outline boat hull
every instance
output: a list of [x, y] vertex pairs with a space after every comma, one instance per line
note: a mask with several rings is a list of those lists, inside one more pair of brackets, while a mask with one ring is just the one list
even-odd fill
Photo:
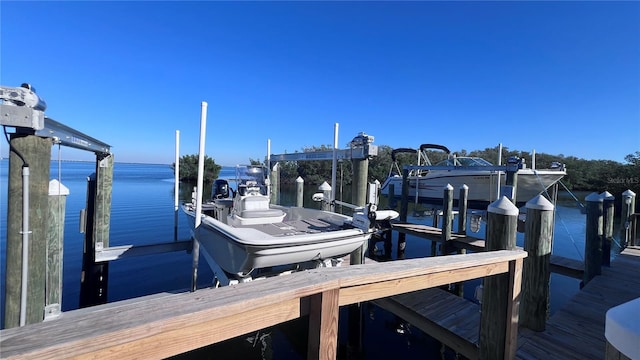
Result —
[[[192, 210], [183, 208], [190, 219], [193, 232], [200, 244], [200, 250], [205, 252], [204, 256], [213, 268], [217, 265], [229, 275], [239, 278], [250, 276], [253, 270], [330, 259], [344, 256], [365, 245], [372, 234], [357, 228], [345, 228], [343, 225], [350, 217], [314, 209], [292, 208], [273, 206], [284, 211], [286, 215], [282, 223], [262, 224], [243, 227], [230, 226], [210, 216], [202, 215], [200, 227], [193, 229], [195, 214]], [[303, 230], [301, 223], [306, 224]]]
[[[496, 199], [499, 191], [498, 180], [498, 172], [494, 171], [462, 170], [432, 170], [425, 176], [417, 177], [409, 176], [409, 190], [408, 195], [411, 200], [416, 198], [416, 183], [418, 190], [418, 198], [421, 202], [441, 204], [445, 187], [450, 184], [454, 189], [454, 201], [459, 200], [459, 193], [458, 189], [464, 185], [468, 185], [468, 202], [470, 207], [483, 208]], [[524, 169], [518, 171], [516, 200], [517, 204], [522, 204], [545, 191], [560, 180], [565, 175], [565, 171]], [[388, 196], [390, 185], [393, 184], [394, 190], [394, 197], [400, 197], [402, 189], [402, 176], [392, 176], [387, 179], [381, 188], [381, 194]], [[500, 175], [500, 186], [505, 184], [506, 176], [503, 171]]]

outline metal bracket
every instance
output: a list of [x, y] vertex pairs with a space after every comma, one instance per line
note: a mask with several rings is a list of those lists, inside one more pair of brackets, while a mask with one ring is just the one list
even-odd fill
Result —
[[44, 321], [47, 321], [55, 319], [61, 316], [62, 314], [61, 309], [61, 305], [57, 303], [54, 304], [46, 305], [44, 311]]
[[16, 127], [29, 128], [36, 130], [40, 130], [44, 128], [44, 112], [36, 110], [23, 106], [0, 104], [0, 125]]

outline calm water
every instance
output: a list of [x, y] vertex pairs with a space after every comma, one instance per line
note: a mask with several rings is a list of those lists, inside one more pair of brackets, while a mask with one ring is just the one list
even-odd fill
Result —
[[[148, 244], [173, 241], [174, 227], [173, 172], [169, 165], [123, 164], [118, 162], [114, 168], [110, 242], [111, 246]], [[192, 256], [185, 251], [113, 261], [110, 265], [108, 301], [116, 301], [160, 292], [181, 290], [190, 287]], [[79, 232], [79, 212], [86, 206], [86, 178], [94, 172], [94, 164], [86, 162], [63, 162], [59, 171], [58, 162], [52, 162], [51, 178], [59, 179], [71, 192], [67, 198], [64, 241], [64, 278], [62, 310], [66, 311], [78, 308], [82, 254], [84, 235]], [[363, 309], [364, 317], [364, 331], [363, 346], [365, 359], [379, 359], [399, 356], [411, 358], [418, 357], [428, 358], [440, 356], [440, 349], [436, 342], [410, 325], [372, 305], [365, 305]], [[301, 319], [269, 330], [223, 343], [214, 348], [191, 355], [208, 358], [213, 350], [217, 358], [304, 359], [306, 344], [306, 324]], [[584, 258], [584, 217], [568, 195], [564, 194], [560, 199], [556, 217], [554, 254], [577, 259]], [[6, 248], [6, 228], [8, 159], [0, 160], [0, 292], [4, 293], [4, 280]], [[580, 289], [578, 280], [552, 274], [551, 287], [551, 312], [555, 311]], [[407, 236], [406, 258], [422, 257], [430, 254], [430, 242]], [[202, 259], [199, 270], [199, 287], [208, 287], [214, 276]], [[189, 239], [189, 233], [186, 216], [179, 213], [178, 236], [180, 240]], [[339, 339], [342, 348], [346, 341], [346, 313], [341, 309]], [[285, 205], [293, 205], [295, 192], [283, 190], [280, 201]], [[471, 299], [478, 281], [467, 283], [465, 290], [466, 297]], [[431, 217], [408, 217], [411, 222], [431, 224]], [[233, 178], [233, 168], [224, 168], [221, 177]], [[181, 190], [182, 198], [190, 197], [191, 185]], [[0, 311], [4, 317], [4, 294], [0, 299]], [[523, 234], [518, 234], [518, 246], [523, 245]], [[304, 199], [309, 198], [314, 189], [310, 189]], [[395, 240], [392, 257], [396, 257]], [[477, 235], [482, 238], [483, 227]]]

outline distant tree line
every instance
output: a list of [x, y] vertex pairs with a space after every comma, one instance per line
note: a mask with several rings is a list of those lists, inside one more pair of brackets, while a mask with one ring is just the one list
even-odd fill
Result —
[[[599, 192], [608, 191], [619, 199], [621, 193], [629, 189], [640, 195], [640, 150], [625, 156], [625, 164], [610, 160], [586, 160], [573, 156], [555, 155], [536, 153], [536, 168], [541, 169], [550, 167], [553, 162], [565, 164], [568, 174], [562, 179], [562, 183], [569, 189], [573, 191], [586, 191]], [[307, 185], [314, 186], [320, 185], [324, 181], [330, 182], [332, 161], [283, 161], [279, 163], [281, 185], [293, 185], [298, 176], [302, 177]], [[377, 180], [383, 182], [393, 169], [393, 165], [391, 157], [392, 148], [386, 145], [380, 145], [378, 149], [378, 155], [369, 160], [369, 181]], [[185, 155], [180, 160], [180, 180], [195, 182], [197, 174], [198, 155]], [[459, 156], [478, 156], [497, 165], [499, 148], [495, 147], [472, 151], [462, 150], [455, 153]], [[338, 165], [338, 179], [344, 186], [352, 183], [352, 167], [350, 161], [340, 161]], [[209, 183], [217, 177], [221, 167], [211, 158], [207, 156], [205, 160], [205, 182]], [[531, 153], [511, 149], [503, 146], [502, 151], [503, 164], [509, 157], [514, 156], [525, 159], [527, 166], [531, 166]], [[396, 156], [400, 165], [416, 164], [416, 155], [403, 153]], [[428, 151], [429, 156], [434, 164], [446, 158], [446, 153], [438, 151]], [[309, 152], [333, 150], [330, 145], [304, 147], [301, 152]], [[261, 160], [249, 159], [251, 164], [260, 164]]]
[[[625, 163], [608, 160], [589, 160], [578, 158], [574, 156], [555, 155], [536, 153], [536, 168], [541, 169], [550, 167], [553, 162], [565, 164], [568, 173], [561, 181], [569, 190], [599, 192], [608, 191], [619, 199], [621, 193], [629, 189], [640, 195], [640, 150], [625, 156]], [[331, 179], [331, 161], [286, 161], [279, 164], [282, 184], [292, 184], [299, 175], [305, 180], [305, 184], [318, 185]], [[382, 144], [378, 149], [378, 155], [369, 160], [369, 181], [377, 180], [383, 182], [393, 169], [391, 155], [393, 148]], [[494, 164], [498, 164], [498, 146], [481, 150], [468, 151], [464, 149], [455, 153], [459, 156], [481, 157]], [[338, 166], [338, 178], [344, 184], [352, 184], [351, 161], [341, 161]], [[509, 157], [514, 156], [525, 159], [525, 163], [531, 167], [531, 153], [502, 147], [502, 157], [503, 165]], [[400, 171], [403, 165], [416, 164], [417, 159], [415, 154], [402, 153], [397, 155]], [[439, 151], [428, 151], [429, 157], [434, 164], [446, 158], [446, 153]], [[319, 147], [302, 148], [303, 152], [332, 150], [330, 146], [324, 145]]]

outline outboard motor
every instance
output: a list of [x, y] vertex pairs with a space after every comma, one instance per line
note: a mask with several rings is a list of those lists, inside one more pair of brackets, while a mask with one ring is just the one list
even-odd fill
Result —
[[230, 194], [229, 185], [227, 181], [223, 179], [218, 179], [213, 183], [212, 190], [212, 199], [218, 199], [229, 198]]

